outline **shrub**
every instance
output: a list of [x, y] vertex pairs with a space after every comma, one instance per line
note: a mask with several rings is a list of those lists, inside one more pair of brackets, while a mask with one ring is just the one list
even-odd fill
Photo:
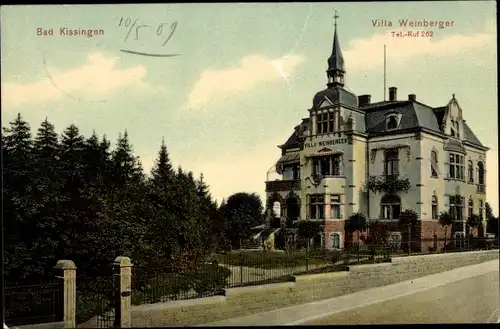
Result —
[[219, 291], [226, 287], [228, 282], [227, 282], [231, 272], [228, 268], [214, 264], [209, 265], [205, 263], [195, 274], [193, 279], [193, 287], [195, 291], [199, 294], [204, 294], [210, 292], [214, 292]]

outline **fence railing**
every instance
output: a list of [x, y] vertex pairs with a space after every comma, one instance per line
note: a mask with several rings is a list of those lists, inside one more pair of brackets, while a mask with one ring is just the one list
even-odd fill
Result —
[[275, 251], [235, 251], [222, 254], [214, 254], [201, 266], [195, 269], [175, 273], [160, 271], [141, 273], [141, 268], [134, 268], [134, 274], [132, 278], [132, 304], [136, 305], [212, 296], [223, 293], [223, 289], [246, 286], [283, 282], [290, 281], [296, 275], [339, 271], [346, 270], [348, 265], [388, 261], [390, 256], [387, 249], [379, 248], [359, 252], [355, 254], [347, 251], [316, 249], [310, 249], [301, 250]]
[[5, 305], [5, 321], [8, 326], [17, 326], [42, 323], [55, 322], [62, 321], [63, 315], [63, 299], [62, 295], [63, 291], [61, 282], [54, 281], [40, 284], [20, 285], [16, 285], [6, 282], [4, 291]]

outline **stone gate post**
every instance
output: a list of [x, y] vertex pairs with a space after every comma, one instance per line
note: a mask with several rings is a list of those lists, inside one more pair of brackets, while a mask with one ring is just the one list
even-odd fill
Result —
[[76, 270], [77, 268], [72, 260], [59, 260], [56, 264], [54, 268], [56, 272], [56, 278], [60, 279], [61, 288], [59, 290], [62, 296], [60, 296], [59, 301], [62, 302], [62, 308], [59, 304], [59, 309], [62, 314], [60, 314], [64, 322], [64, 328], [76, 328]]
[[131, 314], [131, 299], [132, 277], [131, 269], [133, 265], [128, 257], [120, 256], [114, 260], [114, 267], [116, 287], [115, 314], [115, 322], [114, 327], [123, 328], [132, 327]]

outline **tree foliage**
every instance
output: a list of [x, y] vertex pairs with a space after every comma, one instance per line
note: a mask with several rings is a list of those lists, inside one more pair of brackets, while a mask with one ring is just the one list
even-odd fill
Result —
[[[111, 149], [109, 140], [104, 135], [101, 139], [95, 132], [88, 138], [81, 135], [77, 126], [69, 125], [59, 136], [47, 118], [40, 125], [33, 139], [29, 124], [19, 115], [2, 130], [3, 189], [5, 253], [5, 271], [6, 281], [37, 280], [54, 277], [53, 267], [59, 259], [71, 259], [76, 263], [80, 276], [99, 276], [107, 273], [113, 260], [118, 256], [128, 256], [133, 260], [135, 273], [159, 270], [182, 271], [199, 265], [219, 242], [215, 237], [223, 236], [224, 225], [220, 209], [212, 198], [203, 177], [194, 180], [193, 174], [182, 169], [174, 170], [164, 142], [160, 146], [157, 159], [150, 177], [144, 174], [140, 161], [133, 153], [133, 147], [126, 131], [118, 137], [115, 149]], [[254, 223], [262, 209], [248, 211], [244, 211]]]
[[493, 214], [492, 208], [488, 202], [487, 201], [485, 206], [486, 216], [486, 232], [491, 233], [497, 234], [498, 236], [499, 228], [499, 217], [495, 217]]
[[367, 228], [367, 220], [366, 216], [362, 213], [354, 213], [347, 219], [346, 224], [346, 228], [350, 231], [352, 232], [357, 231], [362, 231]]
[[408, 209], [400, 213], [399, 217], [399, 221], [400, 225], [404, 227], [408, 227], [412, 228], [416, 226], [418, 222], [418, 215], [415, 211], [411, 209]]
[[239, 192], [228, 197], [227, 201], [221, 206], [221, 210], [224, 217], [226, 238], [233, 247], [239, 247], [241, 241], [245, 240], [250, 236], [252, 227], [263, 224], [265, 220], [263, 204], [259, 196], [254, 193]]

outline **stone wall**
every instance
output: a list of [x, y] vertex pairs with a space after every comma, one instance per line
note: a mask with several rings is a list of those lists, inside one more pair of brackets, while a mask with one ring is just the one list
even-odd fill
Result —
[[290, 282], [239, 288], [225, 289], [224, 295], [198, 299], [137, 306], [132, 307], [132, 327], [140, 327], [207, 324], [227, 319], [260, 313], [285, 307], [339, 296], [363, 290], [369, 288], [377, 287], [437, 273], [464, 266], [472, 265], [499, 258], [499, 250], [454, 253], [414, 256], [393, 258], [391, 263], [351, 266], [348, 271], [342, 272], [297, 276]]
[[56, 322], [44, 323], [28, 325], [18, 326], [9, 326], [9, 329], [55, 329], [64, 328], [64, 322], [62, 321], [60, 322]]

